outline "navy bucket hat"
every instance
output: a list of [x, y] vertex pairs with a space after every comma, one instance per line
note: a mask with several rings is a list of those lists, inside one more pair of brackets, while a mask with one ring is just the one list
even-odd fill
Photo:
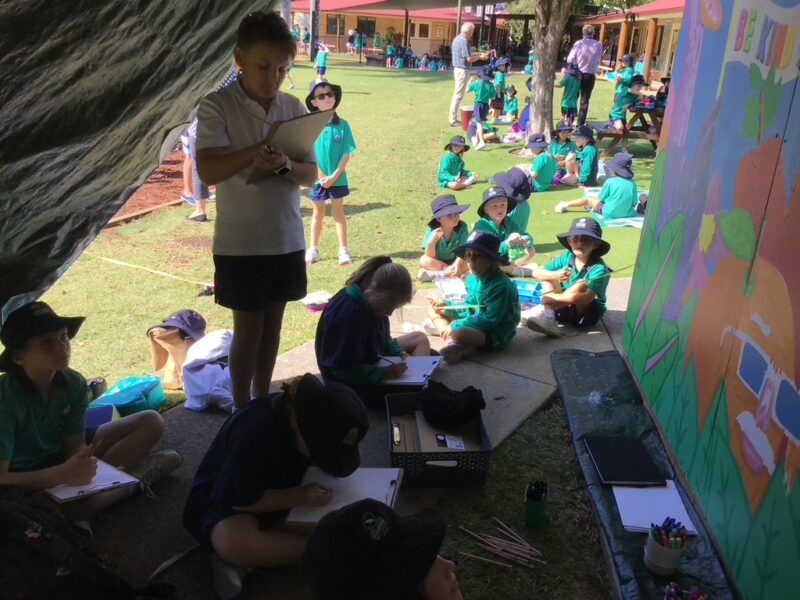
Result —
[[501, 242], [500, 238], [489, 232], [483, 231], [474, 231], [469, 237], [467, 243], [455, 249], [454, 252], [459, 258], [466, 259], [466, 252], [470, 249], [483, 253], [493, 260], [505, 266], [509, 265], [508, 259], [503, 257], [499, 251]]
[[581, 217], [573, 221], [570, 231], [566, 233], [558, 234], [557, 239], [567, 250], [571, 250], [568, 239], [571, 237], [589, 237], [599, 241], [600, 245], [595, 251], [595, 256], [599, 257], [603, 256], [609, 252], [611, 247], [609, 243], [602, 239], [602, 229], [599, 223], [591, 217]]
[[431, 206], [433, 217], [428, 224], [430, 228], [437, 228], [440, 224], [438, 220], [439, 218], [450, 215], [460, 215], [466, 211], [471, 207], [462, 205], [458, 205], [456, 198], [452, 195], [443, 195], [438, 197], [433, 201]]
[[321, 87], [330, 87], [334, 95], [335, 101], [333, 109], [335, 110], [340, 104], [342, 97], [342, 87], [338, 85], [332, 84], [326, 81], [321, 81], [313, 84], [308, 95], [305, 100], [306, 107], [311, 113], [320, 110], [312, 104], [312, 100], [314, 100], [316, 90]]
[[634, 175], [632, 168], [633, 156], [626, 152], [620, 152], [614, 156], [612, 160], [606, 163], [606, 167], [612, 171], [618, 176], [627, 179], [632, 179]]
[[516, 207], [517, 203], [514, 197], [504, 190], [504, 188], [500, 186], [492, 186], [484, 192], [481, 204], [477, 211], [480, 217], [485, 218], [487, 217], [484, 209], [486, 204], [494, 200], [501, 198], [505, 198], [507, 201], [507, 214], [512, 212]]
[[535, 133], [530, 136], [527, 144], [527, 148], [535, 150], [543, 150], [549, 148], [549, 143], [543, 133]]
[[518, 204], [528, 201], [532, 193], [532, 189], [530, 183], [530, 179], [526, 173], [521, 169], [517, 167], [513, 167], [506, 172], [496, 174], [490, 179], [493, 183], [503, 188], [504, 192]]
[[471, 147], [467, 144], [466, 139], [462, 136], [458, 135], [451, 138], [451, 140], [444, 147], [445, 151], [452, 151], [452, 146], [457, 145], [463, 147], [465, 152], [469, 150]]

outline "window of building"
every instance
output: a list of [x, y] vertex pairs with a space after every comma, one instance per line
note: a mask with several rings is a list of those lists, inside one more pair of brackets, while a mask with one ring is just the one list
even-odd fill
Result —
[[444, 39], [445, 36], [444, 31], [444, 27], [442, 26], [437, 26], [436, 29], [436, 38], [439, 39]]
[[357, 28], [359, 32], [364, 34], [368, 37], [374, 37], [376, 30], [376, 18], [358, 17], [357, 22]]
[[654, 52], [653, 50], [654, 55], [660, 55], [661, 53], [665, 27], [663, 25], [657, 27], [656, 34], [656, 41], [654, 47]]
[[415, 38], [416, 36], [416, 23], [410, 21], [409, 26], [409, 37], [411, 38]]
[[339, 35], [346, 35], [345, 26], [345, 15], [326, 15], [326, 35], [334, 36]]
[[418, 29], [418, 36], [416, 37], [422, 38], [426, 38], [426, 39], [430, 37], [430, 25], [426, 23], [420, 23]]

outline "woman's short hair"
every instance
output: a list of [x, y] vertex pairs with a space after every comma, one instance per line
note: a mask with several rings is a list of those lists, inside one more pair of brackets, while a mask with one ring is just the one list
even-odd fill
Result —
[[284, 48], [292, 58], [296, 55], [297, 47], [288, 26], [278, 13], [257, 11], [249, 14], [243, 18], [239, 25], [236, 42], [237, 48], [246, 51], [256, 44], [261, 43], [269, 43], [278, 45]]

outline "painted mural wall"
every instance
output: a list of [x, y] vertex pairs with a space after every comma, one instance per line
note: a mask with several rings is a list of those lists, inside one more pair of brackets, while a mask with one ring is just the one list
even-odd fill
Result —
[[701, 503], [733, 575], [746, 599], [796, 598], [800, 587], [800, 393], [800, 96], [800, 0], [688, 0], [671, 93], [629, 305], [624, 344], [633, 369]]

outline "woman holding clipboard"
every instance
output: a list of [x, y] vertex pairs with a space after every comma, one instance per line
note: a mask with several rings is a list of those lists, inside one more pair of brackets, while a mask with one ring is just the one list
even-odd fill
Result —
[[[300, 209], [300, 186], [312, 186], [316, 180], [317, 167], [312, 147], [302, 161], [291, 160], [278, 148], [266, 143], [273, 124], [297, 118], [307, 113], [301, 101], [279, 91], [296, 53], [296, 45], [287, 26], [277, 13], [252, 12], [239, 25], [234, 56], [240, 72], [238, 83], [208, 95], [201, 102], [198, 109], [197, 166], [200, 177], [207, 185], [217, 185], [217, 215], [213, 244], [215, 271], [215, 302], [233, 310], [234, 334], [229, 358], [234, 400], [237, 409], [246, 406], [252, 397], [262, 397], [268, 394], [278, 348], [285, 304], [306, 296], [305, 238]], [[269, 176], [247, 183], [254, 167]]]

